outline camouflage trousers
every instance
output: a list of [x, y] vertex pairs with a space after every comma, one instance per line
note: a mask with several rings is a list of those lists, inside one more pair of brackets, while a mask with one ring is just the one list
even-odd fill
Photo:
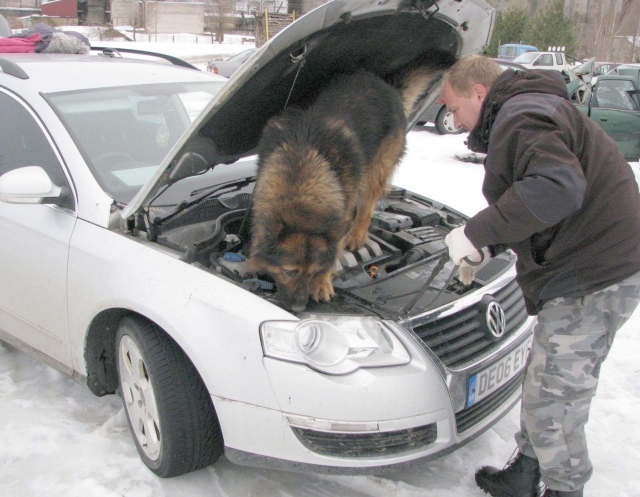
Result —
[[539, 313], [525, 375], [520, 420], [521, 427], [515, 438], [521, 453], [538, 460], [543, 481], [549, 489], [569, 491], [581, 489], [591, 476], [593, 469], [588, 453], [584, 427], [588, 420], [591, 401], [596, 392], [601, 366], [609, 351], [617, 331], [629, 318], [640, 301], [640, 272], [623, 281], [584, 297], [560, 297], [546, 302]]

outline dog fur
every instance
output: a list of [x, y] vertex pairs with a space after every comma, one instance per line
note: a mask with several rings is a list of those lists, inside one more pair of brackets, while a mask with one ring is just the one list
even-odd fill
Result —
[[267, 122], [259, 146], [259, 172], [253, 196], [251, 235], [250, 264], [252, 271], [269, 273], [276, 281], [280, 302], [297, 313], [305, 309], [309, 296], [316, 301], [329, 300], [334, 295], [333, 280], [335, 262], [341, 250], [355, 250], [367, 243], [369, 226], [377, 201], [387, 188], [391, 177], [405, 150], [407, 118], [417, 100], [444, 70], [437, 68], [424, 66], [417, 69], [409, 68], [399, 72], [390, 83], [365, 70], [336, 76], [307, 109], [289, 108]]

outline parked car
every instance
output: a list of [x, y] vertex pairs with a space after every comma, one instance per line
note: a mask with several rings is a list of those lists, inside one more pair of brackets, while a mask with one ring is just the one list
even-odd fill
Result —
[[286, 28], [258, 51], [251, 66], [241, 66], [231, 82], [209, 73], [121, 56], [16, 54], [0, 55], [0, 230], [0, 338], [74, 378], [98, 396], [119, 392], [139, 456], [153, 472], [167, 478], [210, 465], [222, 454], [237, 464], [301, 471], [357, 473], [377, 472], [440, 456], [479, 436], [518, 402], [534, 319], [528, 316], [515, 276], [515, 254], [507, 252], [483, 262], [472, 285], [463, 285], [456, 276], [443, 237], [466, 222], [465, 216], [441, 203], [395, 187], [378, 203], [367, 246], [336, 261], [335, 296], [330, 302], [310, 303], [303, 313], [288, 311], [280, 302], [276, 283], [264, 275], [251, 273], [247, 268], [248, 220], [256, 174], [256, 147], [266, 121], [285, 106], [307, 102], [337, 71], [364, 66], [384, 77], [424, 54], [445, 47], [458, 57], [481, 52], [489, 38], [495, 11], [482, 1], [439, 1], [437, 9], [417, 9], [403, 1], [346, 1], [325, 3]]
[[571, 70], [571, 65], [564, 52], [548, 51], [539, 51], [537, 52], [527, 52], [513, 59], [513, 62], [518, 63], [527, 68], [534, 69], [556, 70], [562, 72]]
[[637, 75], [617, 75], [609, 73], [599, 77], [597, 82], [592, 89], [581, 102], [575, 102], [577, 106], [604, 129], [616, 142], [621, 151], [628, 161], [640, 161], [640, 92]]
[[207, 64], [207, 71], [228, 78], [243, 64], [249, 59], [249, 57], [255, 53], [256, 49], [251, 48], [243, 51], [223, 61], [209, 61]]
[[616, 68], [619, 64], [611, 62], [606, 62], [598, 61], [600, 62], [595, 62], [595, 66], [593, 71], [593, 75], [592, 84], [596, 83], [598, 77], [607, 73]]
[[498, 52], [498, 58], [502, 60], [513, 61], [517, 57], [525, 53], [530, 52], [537, 52], [538, 48], [534, 46], [520, 43], [508, 43], [506, 44], [500, 45]]
[[636, 86], [640, 87], [640, 64], [635, 63], [633, 64], [620, 64], [615, 67], [605, 74], [615, 76], [628, 76], [633, 78]]

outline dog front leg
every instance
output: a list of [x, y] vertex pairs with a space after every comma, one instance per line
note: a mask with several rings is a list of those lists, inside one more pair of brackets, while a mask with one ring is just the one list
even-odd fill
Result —
[[374, 211], [377, 199], [377, 195], [375, 198], [368, 197], [358, 204], [357, 213], [350, 229], [343, 241], [343, 246], [349, 251], [357, 250], [366, 244], [368, 240], [368, 232], [370, 224]]
[[332, 269], [327, 271], [316, 274], [311, 283], [310, 294], [312, 299], [317, 302], [322, 301], [329, 301], [335, 294], [333, 283], [334, 270]]

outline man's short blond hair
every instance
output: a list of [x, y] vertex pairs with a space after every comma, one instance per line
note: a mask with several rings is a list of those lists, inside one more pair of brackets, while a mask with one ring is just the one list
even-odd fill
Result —
[[467, 97], [471, 95], [474, 85], [481, 84], [490, 89], [503, 71], [499, 64], [490, 58], [480, 55], [473, 55], [460, 60], [453, 65], [447, 73], [447, 81], [456, 94]]

